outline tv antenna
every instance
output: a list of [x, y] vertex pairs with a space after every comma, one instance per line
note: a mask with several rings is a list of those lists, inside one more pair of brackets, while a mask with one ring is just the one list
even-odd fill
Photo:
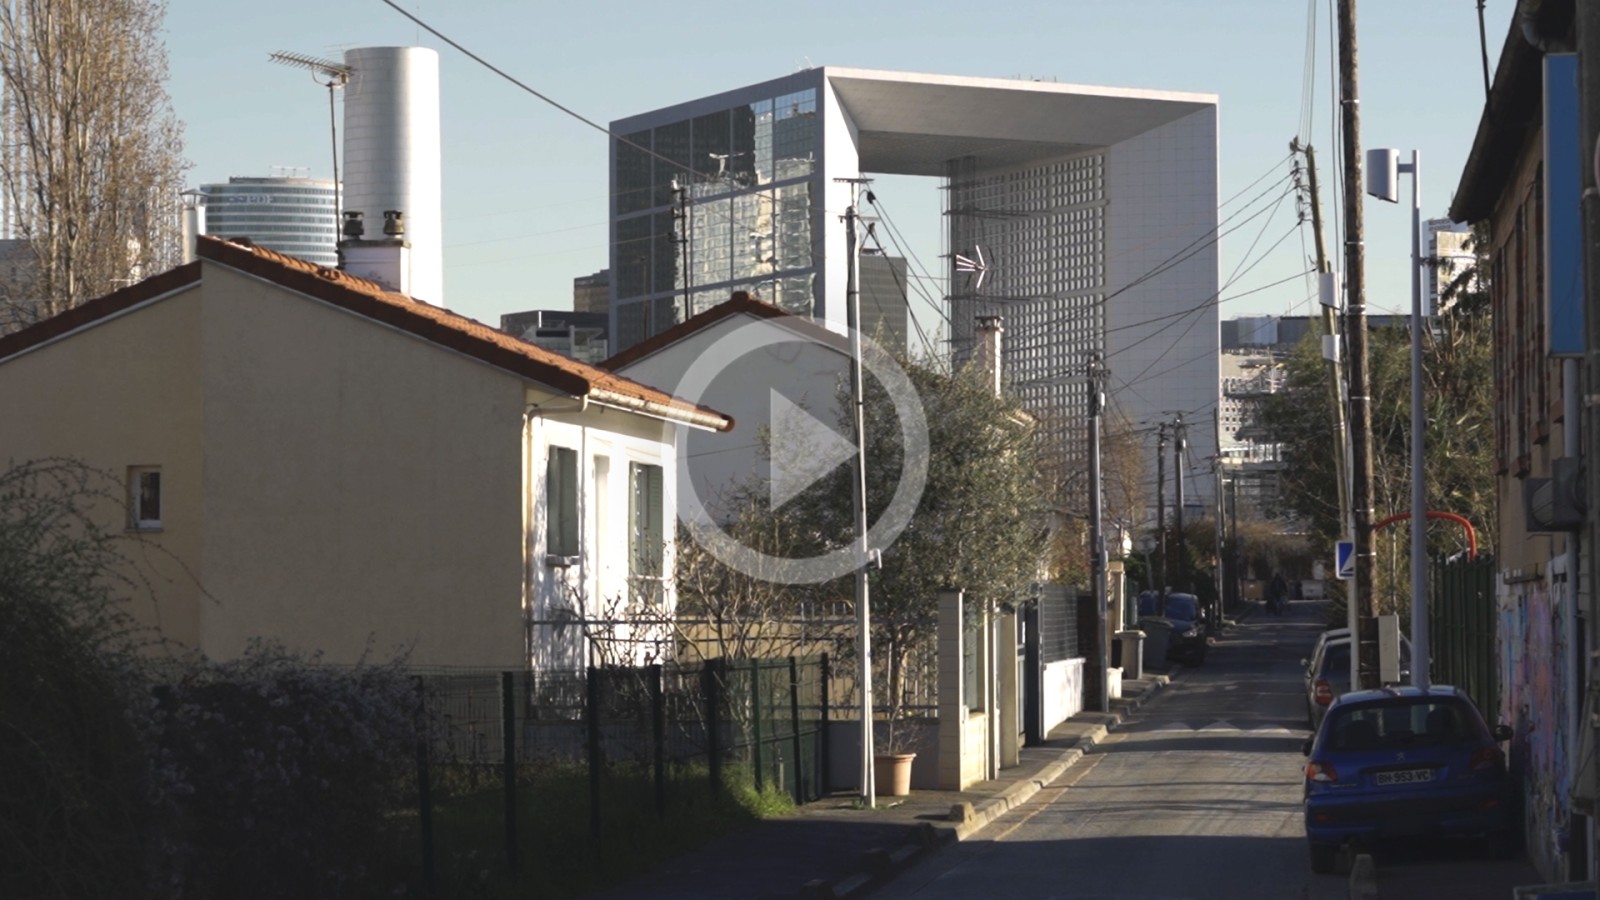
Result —
[[341, 183], [339, 177], [336, 115], [335, 110], [335, 90], [347, 84], [353, 69], [346, 64], [298, 53], [280, 51], [269, 54], [269, 60], [284, 65], [309, 70], [314, 80], [328, 88], [330, 116], [330, 130], [334, 195], [334, 219], [336, 230], [341, 219]]

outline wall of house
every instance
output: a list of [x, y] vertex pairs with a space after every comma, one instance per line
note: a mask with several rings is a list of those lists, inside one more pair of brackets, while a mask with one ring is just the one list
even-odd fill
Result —
[[[203, 459], [199, 438], [201, 411], [197, 341], [201, 319], [199, 289], [191, 288], [163, 300], [60, 339], [0, 363], [0, 466], [54, 457], [72, 457], [111, 477], [110, 498], [96, 506], [96, 514], [106, 528], [136, 540], [120, 548], [133, 567], [128, 610], [142, 626], [159, 627], [168, 639], [192, 646], [199, 638], [202, 602], [195, 574], [201, 571], [203, 526], [200, 502]], [[124, 494], [129, 466], [160, 466], [162, 483], [161, 530], [131, 532]]]
[[1500, 578], [1498, 589], [1500, 708], [1485, 713], [1513, 727], [1509, 764], [1523, 786], [1523, 813], [1528, 857], [1550, 881], [1567, 878], [1568, 787], [1574, 766], [1567, 708], [1574, 701], [1568, 648], [1582, 636], [1569, 633], [1566, 611], [1577, 575], [1568, 580], [1563, 557], [1572, 535], [1527, 532], [1523, 489], [1528, 478], [1549, 476], [1553, 459], [1563, 454], [1561, 363], [1548, 357], [1543, 253], [1542, 132], [1532, 129], [1491, 220], [1490, 276], [1494, 311], [1495, 468], [1498, 505], [1499, 544], [1495, 549]]
[[210, 595], [202, 617], [202, 646], [215, 656], [237, 655], [253, 635], [273, 635], [295, 648], [321, 650], [328, 661], [344, 662], [406, 650], [413, 664], [512, 667], [524, 660], [522, 513], [523, 380], [471, 358], [223, 267], [207, 264], [201, 340], [204, 348], [204, 550], [201, 577]]

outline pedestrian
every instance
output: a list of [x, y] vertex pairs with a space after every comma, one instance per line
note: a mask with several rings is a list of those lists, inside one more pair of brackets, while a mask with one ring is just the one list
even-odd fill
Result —
[[1267, 593], [1268, 605], [1269, 610], [1278, 615], [1282, 615], [1286, 604], [1288, 587], [1285, 580], [1280, 572], [1275, 572], [1269, 584]]

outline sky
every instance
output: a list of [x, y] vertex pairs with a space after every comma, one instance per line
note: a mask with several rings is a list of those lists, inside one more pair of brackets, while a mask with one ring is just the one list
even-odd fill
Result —
[[[1296, 275], [1310, 268], [1310, 228], [1297, 229], [1294, 199], [1271, 187], [1288, 172], [1289, 142], [1296, 138], [1317, 148], [1324, 216], [1332, 223], [1343, 201], [1335, 190], [1332, 0], [992, 0], [984, 5], [937, 0], [867, 4], [846, 0], [759, 4], [509, 0], [396, 0], [405, 10], [534, 89], [601, 126], [623, 117], [816, 66], [827, 65], [1217, 94], [1220, 108], [1220, 154], [1222, 317], [1315, 313], [1314, 285]], [[446, 294], [442, 305], [489, 324], [518, 309], [571, 307], [572, 279], [607, 267], [608, 155], [606, 134], [523, 91], [423, 30], [381, 0], [297, 0], [219, 5], [212, 0], [169, 0], [166, 26], [172, 103], [184, 127], [190, 186], [294, 168], [313, 177], [331, 177], [327, 93], [306, 72], [268, 62], [280, 50], [338, 59], [346, 47], [425, 46], [440, 50]], [[1484, 100], [1476, 0], [1388, 0], [1357, 5], [1362, 145], [1420, 151], [1423, 218], [1444, 216], [1475, 134]], [[1369, 312], [1409, 311], [1409, 181], [1402, 179], [1403, 202], [1365, 204]], [[896, 177], [875, 182], [874, 194], [906, 238], [913, 272], [942, 273], [938, 180]], [[1491, 72], [1510, 29], [1515, 0], [1487, 0], [1485, 15]], [[936, 284], [917, 314], [932, 331], [940, 288]]]

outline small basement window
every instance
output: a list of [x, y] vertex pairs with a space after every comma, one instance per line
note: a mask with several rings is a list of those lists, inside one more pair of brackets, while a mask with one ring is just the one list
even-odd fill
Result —
[[160, 530], [162, 526], [162, 491], [160, 467], [151, 466], [130, 466], [128, 481], [129, 495], [130, 527], [135, 530]]

